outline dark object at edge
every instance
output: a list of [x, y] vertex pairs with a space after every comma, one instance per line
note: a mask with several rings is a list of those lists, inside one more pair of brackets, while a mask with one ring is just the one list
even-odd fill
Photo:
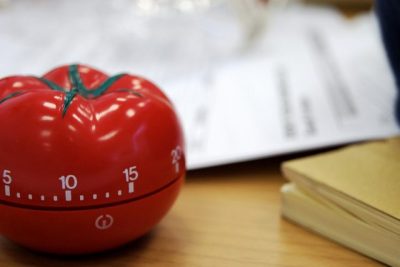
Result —
[[375, 2], [376, 6], [376, 9], [379, 19], [383, 39], [389, 59], [395, 78], [397, 88], [398, 92], [395, 110], [397, 120], [400, 126], [400, 95], [399, 97], [400, 89], [400, 0], [379, 0]]

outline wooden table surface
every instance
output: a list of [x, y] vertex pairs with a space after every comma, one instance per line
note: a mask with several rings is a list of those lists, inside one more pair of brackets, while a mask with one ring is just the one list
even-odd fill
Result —
[[279, 189], [285, 181], [280, 174], [279, 169], [281, 159], [272, 159], [214, 168], [189, 173], [185, 185], [177, 202], [166, 218], [147, 236], [122, 248], [102, 254], [80, 257], [58, 257], [34, 253], [19, 247], [8, 241], [0, 238], [0, 266], [42, 266], [46, 267], [69, 266], [119, 266], [123, 267], [134, 266], [226, 266], [230, 267], [245, 266], [381, 266], [379, 263], [323, 238], [281, 218], [280, 211], [281, 207]]

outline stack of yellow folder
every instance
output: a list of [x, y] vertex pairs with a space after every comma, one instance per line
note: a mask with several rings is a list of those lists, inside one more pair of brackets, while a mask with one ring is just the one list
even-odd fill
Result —
[[387, 140], [356, 145], [330, 152], [285, 162], [282, 166], [283, 173], [291, 182], [282, 187], [282, 210], [283, 216], [339, 243], [392, 266], [400, 266], [400, 137]]

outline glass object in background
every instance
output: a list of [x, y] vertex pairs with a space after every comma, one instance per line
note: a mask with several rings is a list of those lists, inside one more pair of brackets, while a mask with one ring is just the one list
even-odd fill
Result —
[[0, 63], [0, 71], [2, 75], [16, 73], [43, 73], [51, 66], [73, 62], [82, 62], [98, 66], [110, 72], [127, 71], [140, 74], [151, 78], [161, 84], [192, 74], [206, 71], [248, 48], [262, 32], [272, 7], [283, 0], [115, 0], [111, 1], [103, 0], [94, 1], [90, 0], [72, 1], [65, 0], [53, 1], [49, 0], [33, 1], [18, 0], [8, 1], [3, 0], [5, 4], [0, 9], [0, 25], [8, 25], [1, 30], [0, 47], [8, 52]]
[[[132, 33], [132, 46], [143, 49], [131, 49], [129, 57], [134, 61], [139, 60], [145, 69], [151, 69], [158, 65], [155, 71], [165, 79], [171, 78], [175, 79], [180, 75], [207, 71], [214, 66], [249, 48], [264, 30], [270, 7], [278, 1], [257, 0], [133, 0], [131, 6], [134, 23], [121, 25]], [[127, 1], [120, 1], [120, 8], [127, 8]]]
[[7, 25], [0, 32], [0, 47], [7, 53], [0, 63], [1, 75], [17, 73], [39, 74], [46, 71], [53, 66], [73, 62], [81, 62], [98, 66], [110, 72], [127, 71], [140, 74], [151, 78], [161, 84], [188, 75], [205, 72], [249, 47], [263, 30], [271, 8], [281, 0], [117, 0], [110, 1], [104, 0], [93, 1], [89, 0], [73, 1], [64, 0], [54, 1], [49, 0], [33, 1], [19, 0], [7, 1], [3, 0], [4, 4], [0, 9], [0, 25]]

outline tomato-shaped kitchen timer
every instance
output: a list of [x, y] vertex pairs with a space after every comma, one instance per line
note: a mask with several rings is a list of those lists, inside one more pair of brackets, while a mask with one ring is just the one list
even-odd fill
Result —
[[133, 240], [146, 233], [165, 215], [176, 199], [185, 175], [185, 163], [182, 132], [171, 102], [155, 85], [143, 78], [126, 74], [122, 74], [110, 77], [99, 71], [83, 65], [70, 65], [54, 69], [42, 77], [22, 76], [8, 77], [0, 80], [0, 234], [24, 246], [39, 251], [62, 254], [79, 254], [96, 252], [116, 247]]

